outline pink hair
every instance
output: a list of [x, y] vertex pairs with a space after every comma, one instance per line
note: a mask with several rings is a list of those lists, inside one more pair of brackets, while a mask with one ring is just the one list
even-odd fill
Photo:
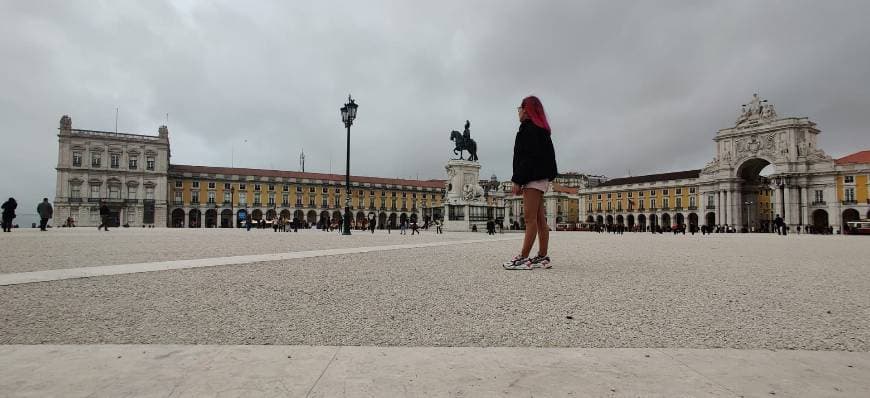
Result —
[[548, 134], [552, 131], [549, 124], [541, 101], [535, 96], [529, 96], [524, 98], [521, 105], [527, 116], [535, 125], [547, 131]]

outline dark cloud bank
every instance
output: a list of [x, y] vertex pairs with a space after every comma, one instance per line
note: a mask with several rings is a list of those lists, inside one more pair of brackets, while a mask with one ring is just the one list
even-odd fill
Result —
[[1, 195], [18, 197], [25, 208], [54, 193], [58, 118], [70, 113], [75, 128], [114, 130], [115, 106], [120, 108], [119, 131], [154, 134], [168, 114], [174, 163], [228, 165], [234, 149], [236, 166], [297, 169], [300, 149], [305, 148], [308, 170], [339, 172], [344, 166], [344, 133], [338, 110], [350, 91], [359, 100], [359, 117], [353, 128], [353, 172], [365, 175], [442, 178], [444, 161], [451, 155], [448, 133], [470, 119], [485, 174], [509, 178], [512, 141], [517, 126], [515, 107], [528, 94], [540, 95], [550, 116], [560, 169], [620, 176], [700, 167], [713, 156], [711, 139], [717, 129], [732, 125], [740, 107], [755, 91], [775, 104], [780, 115], [809, 116], [823, 130], [819, 144], [835, 157], [870, 146], [865, 126], [870, 125], [870, 29], [864, 18], [870, 14], [870, 1], [595, 2], [539, 1], [407, 2], [334, 2], [56, 1], [1, 1], [0, 10], [0, 116], [2, 120]]

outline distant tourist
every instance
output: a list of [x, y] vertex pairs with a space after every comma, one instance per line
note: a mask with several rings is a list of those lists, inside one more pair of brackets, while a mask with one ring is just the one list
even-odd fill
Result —
[[[525, 97], [517, 109], [520, 126], [515, 139], [513, 159], [512, 195], [523, 195], [523, 200], [525, 223], [525, 234], [521, 252], [502, 265], [507, 270], [525, 270], [537, 267], [551, 268], [550, 259], [547, 254], [549, 234], [542, 195], [548, 190], [549, 182], [556, 178], [557, 168], [550, 127], [541, 101], [535, 96]], [[536, 236], [539, 240], [537, 257], [529, 258]]]
[[42, 202], [37, 206], [37, 212], [40, 217], [40, 231], [46, 231], [46, 227], [49, 219], [53, 218], [53, 209], [51, 203], [49, 203], [48, 198], [44, 198]]
[[2, 223], [3, 232], [11, 232], [12, 226], [13, 228], [12, 221], [16, 216], [15, 211], [17, 208], [17, 203], [14, 198], [10, 197], [7, 201], [2, 204]]
[[420, 234], [418, 226], [416, 222], [411, 222], [411, 235], [417, 234], [418, 235]]
[[109, 208], [106, 203], [101, 201], [100, 204], [99, 211], [101, 222], [102, 223], [98, 226], [98, 230], [103, 229], [108, 232], [109, 223], [111, 212]]
[[369, 228], [372, 234], [374, 234], [376, 226], [376, 222], [373, 218], [369, 224]]
[[443, 234], [442, 226], [442, 222], [440, 219], [436, 219], [435, 222], [436, 230], [436, 234]]

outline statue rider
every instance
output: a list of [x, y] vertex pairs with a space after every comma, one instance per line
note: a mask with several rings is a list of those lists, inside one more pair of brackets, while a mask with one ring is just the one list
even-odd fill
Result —
[[470, 134], [470, 122], [471, 121], [467, 120], [465, 126], [463, 134], [463, 139], [466, 143], [470, 142], [471, 139]]

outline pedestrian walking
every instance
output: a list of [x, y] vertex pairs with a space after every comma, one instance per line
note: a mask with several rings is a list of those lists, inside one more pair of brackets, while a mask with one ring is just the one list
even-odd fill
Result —
[[49, 219], [53, 218], [53, 209], [51, 203], [49, 203], [48, 198], [43, 198], [43, 200], [37, 207], [37, 212], [40, 217], [40, 231], [46, 231], [47, 224]]
[[442, 225], [442, 223], [440, 219], [436, 219], [435, 222], [436, 230], [436, 234], [443, 234]]
[[110, 209], [105, 202], [101, 201], [100, 204], [99, 211], [101, 222], [102, 223], [98, 226], [98, 230], [104, 229], [104, 231], [108, 231], [109, 224], [111, 213]]
[[0, 207], [2, 210], [2, 226], [3, 232], [11, 232], [12, 226], [12, 222], [16, 216], [15, 211], [17, 208], [17, 201], [11, 197], [5, 202]]
[[417, 234], [418, 235], [420, 234], [419, 229], [419, 228], [416, 222], [411, 222], [411, 235]]
[[[552, 267], [547, 253], [549, 234], [542, 195], [547, 191], [550, 181], [554, 180], [557, 174], [557, 168], [553, 143], [551, 137], [551, 130], [541, 101], [533, 95], [525, 98], [517, 109], [520, 126], [515, 139], [513, 160], [512, 191], [514, 195], [522, 194], [525, 220], [525, 234], [521, 252], [503, 264], [504, 269], [515, 270]], [[533, 258], [529, 258], [536, 236], [538, 240], [538, 254]]]
[[373, 234], [375, 233], [376, 223], [375, 219], [373, 217], [371, 221], [369, 224], [369, 228], [371, 232], [371, 234]]

